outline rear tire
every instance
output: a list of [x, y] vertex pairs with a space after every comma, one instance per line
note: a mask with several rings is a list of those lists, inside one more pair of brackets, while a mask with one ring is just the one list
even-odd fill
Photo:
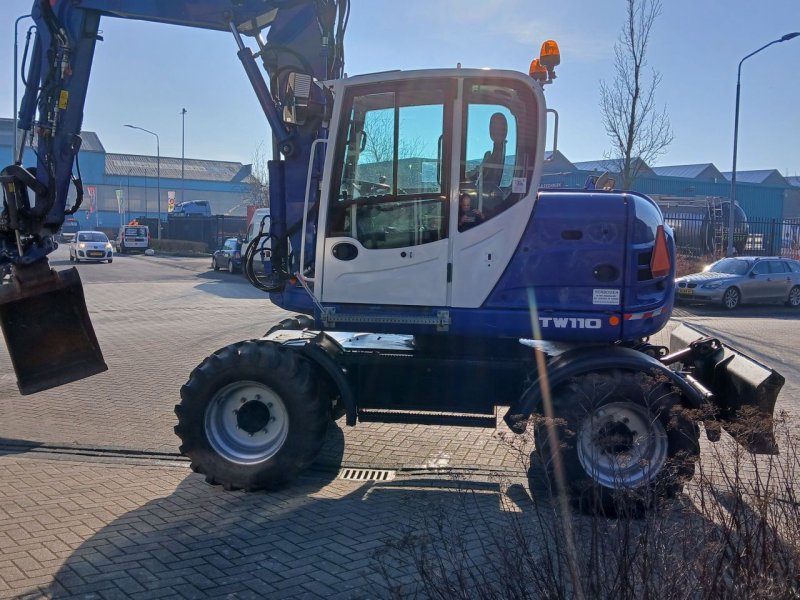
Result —
[[722, 305], [726, 310], [734, 310], [740, 305], [741, 301], [741, 295], [738, 289], [734, 287], [730, 287], [723, 292]]
[[330, 400], [323, 396], [310, 363], [295, 351], [272, 342], [255, 340], [242, 342], [220, 349], [196, 367], [181, 390], [181, 403], [174, 408], [179, 420], [174, 432], [183, 440], [179, 451], [191, 459], [191, 469], [204, 475], [209, 483], [223, 485], [225, 489], [274, 489], [282, 486], [311, 464], [322, 446], [330, 417]]
[[787, 305], [793, 308], [800, 308], [800, 286], [794, 286], [790, 291], [788, 296]]
[[[553, 390], [554, 421], [537, 423], [534, 430], [536, 449], [547, 471], [551, 492], [558, 494], [556, 470], [559, 461], [563, 466], [564, 491], [575, 505], [584, 512], [608, 515], [636, 515], [655, 506], [661, 500], [673, 497], [682, 490], [684, 482], [692, 478], [699, 451], [699, 431], [697, 426], [681, 409], [678, 395], [669, 383], [642, 372], [607, 371], [576, 376]], [[555, 437], [555, 446], [551, 445], [549, 434], [551, 426]]]

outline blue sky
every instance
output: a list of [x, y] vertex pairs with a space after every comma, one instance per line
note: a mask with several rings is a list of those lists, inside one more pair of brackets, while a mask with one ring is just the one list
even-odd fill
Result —
[[[600, 159], [609, 147], [599, 112], [599, 81], [613, 77], [613, 47], [623, 21], [623, 0], [562, 0], [548, 3], [514, 0], [351, 0], [352, 14], [346, 40], [346, 70], [350, 75], [385, 70], [462, 66], [506, 68], [525, 71], [545, 38], [557, 39], [563, 56], [556, 83], [546, 89], [548, 104], [560, 112], [559, 149], [574, 161]], [[269, 149], [269, 129], [235, 55], [236, 46], [230, 34], [105, 18], [101, 24], [105, 40], [98, 44], [83, 129], [97, 131], [109, 152], [156, 153], [152, 136], [122, 127], [127, 122], [159, 133], [162, 156], [181, 156], [181, 108], [186, 107], [186, 157], [251, 162], [260, 146]], [[799, 0], [766, 0], [757, 5], [743, 0], [664, 0], [663, 13], [655, 27], [648, 62], [663, 75], [656, 99], [669, 113], [676, 138], [658, 165], [714, 162], [723, 172], [731, 169], [736, 72], [740, 58], [790, 31], [800, 31]], [[743, 66], [738, 169], [778, 168], [783, 174], [800, 175], [800, 37], [774, 46], [747, 60]], [[12, 115], [13, 19], [30, 11], [31, 0], [1, 0], [0, 117]], [[20, 55], [25, 31], [24, 21], [20, 28]]]

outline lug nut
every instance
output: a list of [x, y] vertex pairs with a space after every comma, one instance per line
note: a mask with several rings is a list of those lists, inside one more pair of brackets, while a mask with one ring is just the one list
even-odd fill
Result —
[[269, 402], [268, 401], [267, 406], [268, 408], [272, 408], [273, 407], [273, 403]]

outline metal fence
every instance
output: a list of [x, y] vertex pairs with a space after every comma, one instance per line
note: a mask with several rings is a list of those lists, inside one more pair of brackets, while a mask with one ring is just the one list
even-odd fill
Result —
[[[738, 225], [734, 232], [734, 245], [738, 254], [760, 256], [782, 256], [800, 259], [800, 219], [781, 220], [771, 219], [749, 219], [745, 225]], [[680, 254], [699, 257], [720, 257], [726, 254], [728, 235], [728, 224], [714, 223], [704, 216], [667, 215], [666, 221], [674, 231], [677, 249]]]

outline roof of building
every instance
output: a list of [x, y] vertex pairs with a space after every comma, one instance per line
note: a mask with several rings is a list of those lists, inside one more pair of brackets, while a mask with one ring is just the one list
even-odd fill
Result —
[[[234, 183], [238, 182], [247, 183], [252, 181], [251, 165], [244, 165], [238, 162], [213, 160], [185, 159], [170, 157], [155, 157], [147, 155], [142, 155], [107, 153], [105, 169], [106, 175], [125, 176], [153, 177], [160, 172], [160, 177], [167, 179], [181, 179], [183, 174], [184, 178], [199, 181], [212, 181]], [[183, 172], [181, 167], [183, 161]]]
[[659, 176], [712, 180], [716, 179], [723, 180], [724, 176], [713, 163], [703, 163], [699, 164], [677, 165], [652, 167], [653, 172]]
[[[757, 170], [741, 171], [737, 170], [736, 175], [737, 182], [769, 185], [777, 187], [790, 187], [791, 184], [783, 177], [777, 169], [768, 169], [764, 170]], [[732, 178], [732, 172], [726, 172], [722, 174], [729, 180]]]
[[[607, 159], [600, 160], [577, 162], [573, 163], [576, 168], [580, 171], [619, 173], [620, 171], [620, 159]], [[638, 158], [633, 161], [641, 164], [637, 176], [653, 176], [653, 171], [649, 166]]]
[[785, 178], [790, 185], [794, 187], [800, 187], [800, 176], [788, 176], [790, 177], [785, 177]]
[[[8, 118], [0, 118], [0, 146], [13, 147], [15, 120]], [[89, 131], [82, 131], [80, 135], [82, 140], [81, 150], [88, 152], [106, 152], [96, 133]]]

